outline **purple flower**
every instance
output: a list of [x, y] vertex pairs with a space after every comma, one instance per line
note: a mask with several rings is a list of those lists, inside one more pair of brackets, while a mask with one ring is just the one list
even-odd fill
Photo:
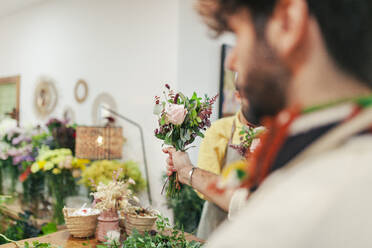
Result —
[[19, 154], [19, 150], [14, 148], [12, 148], [8, 150], [8, 155], [14, 157], [14, 156], [18, 156]]
[[13, 160], [13, 165], [19, 165], [23, 160], [23, 156], [14, 156], [12, 162]]
[[33, 157], [30, 155], [25, 155], [27, 156], [23, 156], [22, 160], [25, 161], [30, 162], [34, 162], [35, 161], [34, 157]]

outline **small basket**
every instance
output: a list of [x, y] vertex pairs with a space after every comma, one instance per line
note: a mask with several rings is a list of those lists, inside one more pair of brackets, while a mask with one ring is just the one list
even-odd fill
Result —
[[152, 230], [157, 219], [157, 217], [147, 216], [141, 216], [133, 214], [126, 214], [125, 217], [125, 228], [127, 235], [131, 235], [133, 230], [136, 229], [140, 234], [144, 234], [144, 232]]
[[64, 208], [63, 211], [65, 221], [67, 228], [72, 236], [76, 237], [77, 238], [85, 238], [93, 236], [95, 232], [97, 224], [97, 219], [99, 215], [99, 214], [94, 215], [82, 216], [71, 216], [69, 215], [78, 209], [70, 208]]

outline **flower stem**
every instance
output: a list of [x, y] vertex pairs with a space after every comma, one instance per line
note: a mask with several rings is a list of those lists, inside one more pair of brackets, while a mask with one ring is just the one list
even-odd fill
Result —
[[16, 245], [16, 247], [21, 247], [17, 242], [6, 237], [5, 235], [1, 234], [0, 233], [0, 237], [1, 237], [6, 241], [12, 243]]

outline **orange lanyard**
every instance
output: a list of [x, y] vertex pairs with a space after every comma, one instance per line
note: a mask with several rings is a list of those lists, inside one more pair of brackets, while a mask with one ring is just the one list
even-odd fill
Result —
[[283, 111], [274, 118], [268, 118], [263, 121], [263, 123], [267, 130], [261, 137], [261, 141], [254, 153], [249, 156], [250, 166], [247, 168], [248, 180], [242, 185], [249, 188], [254, 189], [260, 185], [270, 172], [271, 165], [272, 165], [280, 149], [283, 145], [288, 136], [289, 129], [294, 120], [299, 116], [300, 112], [300, 108], [297, 107], [290, 110]]
[[[261, 184], [270, 173], [271, 168], [280, 150], [289, 136], [289, 130], [293, 122], [303, 113], [316, 112], [314, 111], [301, 111], [301, 108], [298, 106], [291, 109], [285, 110], [281, 112], [274, 118], [266, 118], [263, 123], [267, 130], [261, 137], [260, 145], [256, 148], [255, 152], [246, 158], [250, 162], [247, 168], [248, 179], [242, 184], [242, 187], [246, 187], [253, 191]], [[372, 104], [367, 104], [363, 105], [356, 102], [353, 112], [342, 122], [346, 122], [352, 119], [360, 113], [363, 108], [371, 106]], [[359, 98], [362, 99], [371, 99], [371, 97], [367, 98]]]

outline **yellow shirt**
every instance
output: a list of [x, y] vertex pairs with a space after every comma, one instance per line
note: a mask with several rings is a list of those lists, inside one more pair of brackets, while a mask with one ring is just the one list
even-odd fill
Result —
[[[201, 144], [198, 157], [197, 167], [210, 172], [220, 175], [221, 173], [225, 155], [227, 145], [231, 136], [232, 127], [234, 120], [236, 126], [232, 141], [233, 144], [241, 144], [239, 132], [242, 130], [243, 125], [239, 119], [240, 111], [234, 116], [223, 118], [216, 121], [212, 124], [210, 128], [206, 131], [205, 136]], [[198, 195], [203, 198], [201, 194]]]

